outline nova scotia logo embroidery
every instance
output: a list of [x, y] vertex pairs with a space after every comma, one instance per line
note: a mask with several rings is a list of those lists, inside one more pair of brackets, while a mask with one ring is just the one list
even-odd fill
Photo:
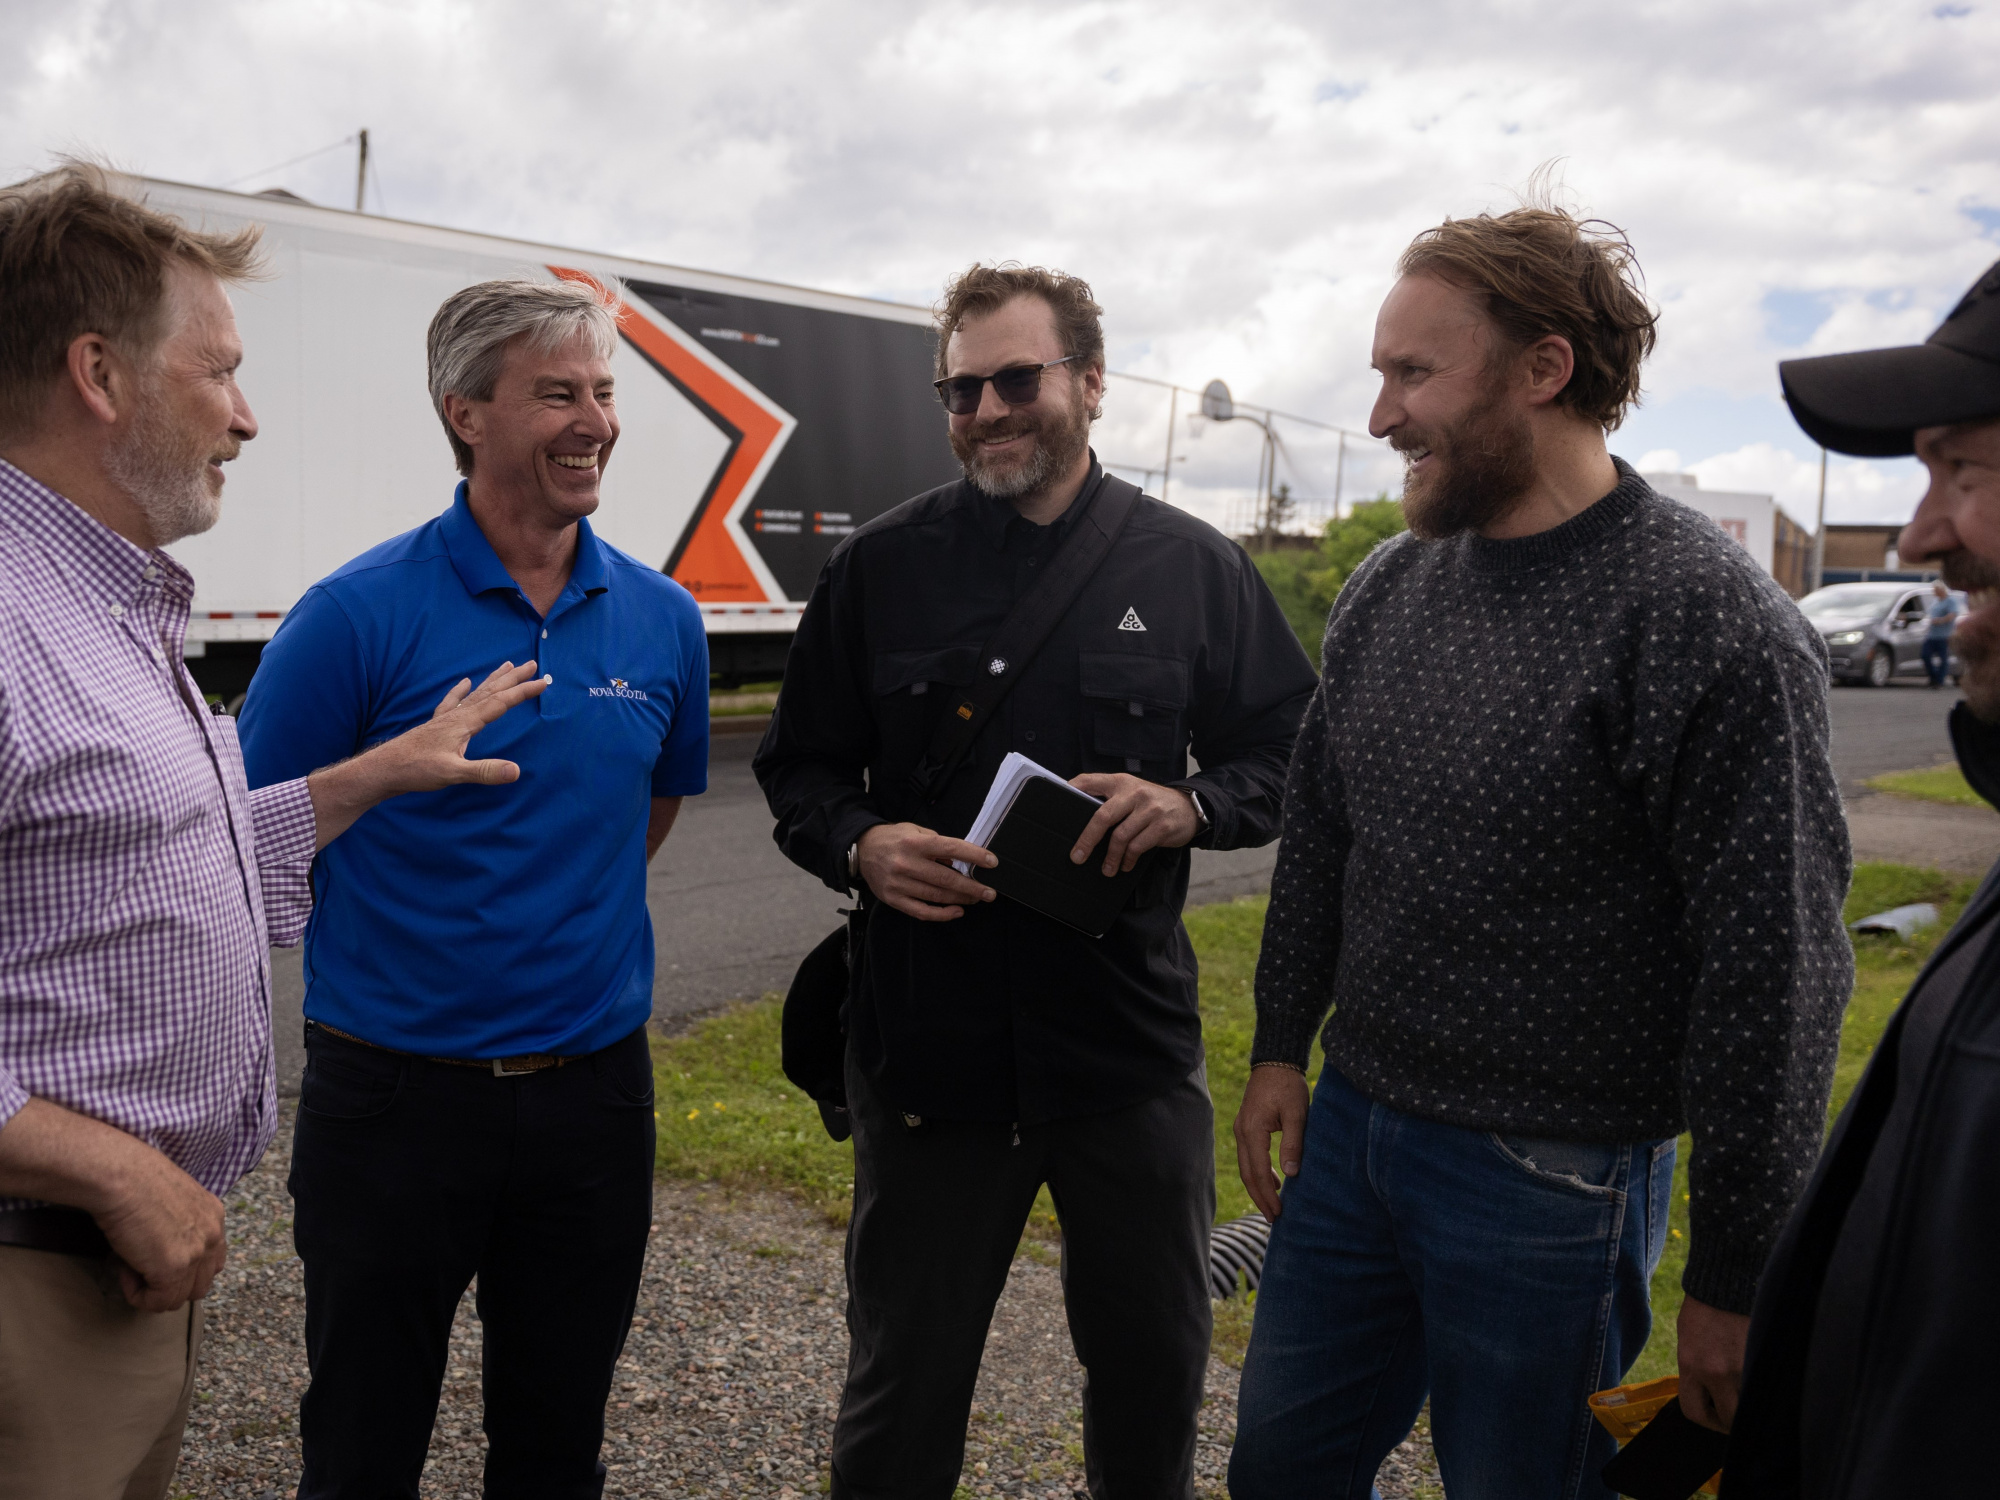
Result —
[[613, 677], [608, 679], [610, 685], [606, 687], [591, 687], [587, 689], [589, 696], [600, 698], [622, 698], [643, 702], [650, 701], [644, 691], [631, 688], [626, 680]]
[[1146, 632], [1147, 628], [1137, 615], [1135, 607], [1129, 607], [1117, 628], [1121, 631]]

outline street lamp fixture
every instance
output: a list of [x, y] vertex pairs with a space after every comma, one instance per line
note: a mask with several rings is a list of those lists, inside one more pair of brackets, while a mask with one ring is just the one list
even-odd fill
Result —
[[1218, 378], [1210, 381], [1202, 391], [1201, 415], [1216, 422], [1226, 422], [1241, 418], [1259, 427], [1263, 434], [1254, 511], [1255, 525], [1253, 536], [1258, 551], [1270, 550], [1277, 531], [1275, 478], [1278, 438], [1269, 418], [1237, 407], [1226, 383]]

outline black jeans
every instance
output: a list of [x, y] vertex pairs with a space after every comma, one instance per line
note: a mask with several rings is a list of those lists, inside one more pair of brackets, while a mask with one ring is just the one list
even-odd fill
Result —
[[562, 1067], [511, 1077], [382, 1052], [311, 1030], [289, 1182], [307, 1297], [306, 1336], [311, 1382], [301, 1406], [302, 1500], [415, 1500], [433, 1426], [456, 1305], [475, 1275], [483, 1342], [484, 1425], [489, 1442], [484, 1488], [488, 1500], [597, 1500], [606, 1478], [599, 1456], [605, 1403], [633, 1311], [650, 1225], [655, 1124], [650, 1056], [644, 1031]]
[[1211, 1332], [1206, 1256], [1215, 1207], [1213, 1112], [1201, 1069], [1158, 1098], [1124, 1109], [1018, 1129], [1009, 1125], [926, 1120], [913, 1128], [873, 1095], [849, 1059], [847, 1089], [855, 1143], [855, 1208], [847, 1239], [849, 1370], [832, 1442], [832, 1492], [837, 1500], [949, 1500], [958, 1481], [973, 1390], [991, 1317], [1037, 1191], [1047, 1182], [1063, 1228], [1061, 1275], [1072, 1342], [1086, 1373], [1083, 1418], [1087, 1479], [1095, 1500], [1175, 1500], [1192, 1495], [1193, 1455]]

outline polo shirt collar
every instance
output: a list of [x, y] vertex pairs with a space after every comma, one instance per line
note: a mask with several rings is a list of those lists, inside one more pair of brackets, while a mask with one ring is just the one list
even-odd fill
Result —
[[[467, 592], [476, 595], [497, 589], [519, 594], [518, 585], [498, 558], [470, 510], [468, 499], [468, 482], [462, 479], [456, 489], [453, 503], [441, 520], [441, 530], [450, 559]], [[603, 546], [586, 519], [578, 519], [576, 558], [562, 597], [568, 597], [573, 591], [585, 597], [606, 591], [611, 573]]]
[[[1005, 550], [1008, 526], [1020, 516], [1009, 499], [990, 495], [967, 482], [963, 482], [982, 539], [996, 552]], [[1075, 500], [1051, 525], [1055, 541], [1060, 541], [1073, 520], [1087, 511], [1096, 494], [1104, 470], [1092, 449], [1089, 472]]]

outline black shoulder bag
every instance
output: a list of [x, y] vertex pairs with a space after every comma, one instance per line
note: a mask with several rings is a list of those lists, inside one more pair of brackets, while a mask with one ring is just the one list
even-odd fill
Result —
[[[910, 776], [910, 786], [925, 802], [935, 803], [968, 754], [976, 738], [1115, 545], [1142, 495], [1138, 487], [1104, 472], [1084, 512], [1035, 586], [1016, 603], [981, 651], [981, 670], [972, 684], [948, 698], [926, 753]], [[787, 1078], [816, 1101], [831, 1138], [844, 1141], [850, 1133], [844, 1083], [847, 1009], [864, 951], [869, 897], [865, 890], [844, 926], [819, 943], [798, 967], [784, 1002], [781, 1033], [782, 1068]]]

